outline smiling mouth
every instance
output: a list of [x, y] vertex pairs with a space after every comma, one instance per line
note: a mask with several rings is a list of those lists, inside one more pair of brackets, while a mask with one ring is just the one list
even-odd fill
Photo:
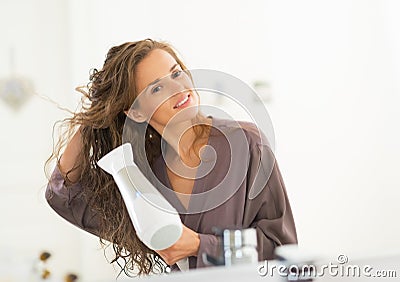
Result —
[[189, 101], [190, 95], [189, 93], [186, 97], [176, 104], [173, 108], [175, 109], [180, 107], [184, 105]]

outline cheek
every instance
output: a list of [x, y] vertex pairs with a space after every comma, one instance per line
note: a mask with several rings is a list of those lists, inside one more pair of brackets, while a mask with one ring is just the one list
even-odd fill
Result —
[[195, 104], [199, 104], [200, 102], [200, 98], [198, 93], [196, 92], [192, 92], [192, 97], [194, 105]]
[[141, 112], [145, 114], [148, 118], [151, 118], [151, 116], [156, 114], [157, 111], [158, 113], [161, 107], [162, 109], [162, 104], [161, 106], [155, 101], [148, 100], [144, 102], [142, 102], [140, 108]]
[[147, 112], [147, 114], [149, 118], [159, 122], [161, 123], [165, 123], [162, 121], [168, 121], [168, 120], [170, 116], [169, 110], [170, 106], [168, 103], [168, 101], [167, 101], [160, 105], [159, 104], [155, 104], [149, 105]]

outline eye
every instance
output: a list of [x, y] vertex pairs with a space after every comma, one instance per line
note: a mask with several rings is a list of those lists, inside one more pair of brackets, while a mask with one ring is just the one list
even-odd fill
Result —
[[152, 94], [156, 93], [160, 91], [162, 87], [160, 86], [156, 86], [152, 88], [151, 92]]
[[178, 71], [174, 71], [172, 74], [172, 78], [176, 78], [180, 76], [182, 74], [182, 70], [176, 70]]

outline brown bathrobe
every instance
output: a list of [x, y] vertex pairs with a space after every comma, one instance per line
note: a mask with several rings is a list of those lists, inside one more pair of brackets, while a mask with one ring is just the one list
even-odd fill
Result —
[[[183, 224], [198, 233], [200, 238], [200, 246], [197, 256], [189, 257], [189, 268], [205, 267], [201, 254], [206, 253], [216, 256], [219, 247], [217, 237], [213, 233], [213, 226], [220, 229], [229, 228], [256, 228], [257, 234], [259, 260], [272, 259], [274, 254], [274, 248], [280, 245], [297, 243], [297, 235], [294, 221], [286, 190], [277, 163], [266, 138], [257, 128], [254, 124], [246, 122], [238, 122], [212, 117], [212, 127], [208, 141], [208, 145], [201, 154], [202, 163], [197, 170], [197, 175], [189, 202], [188, 208], [185, 208], [174, 192], [169, 182], [166, 171], [166, 165], [161, 155], [154, 163], [152, 169], [159, 182], [157, 188], [176, 209], [179, 213]], [[90, 209], [84, 199], [80, 194], [83, 188], [79, 183], [66, 187], [65, 182], [58, 168], [56, 167], [49, 182], [46, 192], [46, 198], [51, 207], [60, 215], [73, 224], [93, 234], [98, 235], [98, 223], [96, 214]], [[177, 269], [175, 264], [172, 268]]]

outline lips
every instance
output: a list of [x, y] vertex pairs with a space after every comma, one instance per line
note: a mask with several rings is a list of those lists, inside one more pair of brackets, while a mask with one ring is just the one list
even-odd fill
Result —
[[176, 109], [181, 107], [188, 103], [188, 102], [190, 98], [190, 94], [188, 94], [184, 96], [181, 100], [177, 102], [173, 108]]

